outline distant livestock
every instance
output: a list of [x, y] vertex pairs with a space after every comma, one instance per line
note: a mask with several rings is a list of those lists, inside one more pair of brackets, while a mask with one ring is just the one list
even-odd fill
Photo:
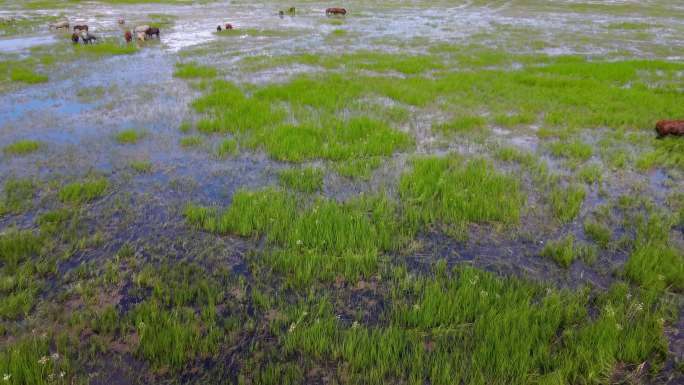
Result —
[[74, 32], [71, 37], [72, 42], [75, 44], [77, 44], [79, 41], [79, 34], [75, 32]]
[[136, 34], [139, 33], [144, 33], [151, 27], [148, 25], [142, 25], [135, 27], [134, 31]]
[[73, 31], [79, 33], [85, 31], [89, 31], [89, 29], [88, 25], [76, 25], [73, 27]]
[[94, 42], [97, 41], [97, 37], [93, 35], [86, 31], [82, 31], [80, 34], [80, 37], [84, 44], [89, 44]]
[[218, 31], [216, 32], [221, 32], [222, 30], [221, 26], [219, 24], [216, 29]]
[[69, 27], [69, 22], [67, 21], [63, 21], [61, 22], [57, 22], [49, 25], [49, 28], [52, 29], [68, 29]]
[[119, 18], [117, 22], [119, 22], [117, 23], [121, 25], [125, 24], [125, 20], [123, 18]]
[[149, 27], [145, 32], [146, 37], [153, 38], [151, 37], [156, 36], [156, 38], [159, 38], [160, 33], [159, 28], [155, 27]]
[[279, 16], [283, 17], [285, 14], [286, 13], [290, 16], [295, 16], [296, 12], [296, 8], [294, 7], [290, 7], [287, 11], [283, 10], [280, 10], [279, 12]]
[[130, 43], [131, 42], [133, 38], [132, 33], [128, 30], [127, 30], [124, 35], [124, 36], [126, 43]]
[[136, 32], [136, 37], [138, 41], [142, 41], [141, 42], [146, 40], [146, 35], [144, 31], [142, 32]]
[[228, 30], [232, 30], [233, 28], [232, 24], [228, 23], [227, 22], [224, 26], [225, 29]]
[[326, 15], [346, 15], [347, 11], [345, 8], [327, 8], [326, 11]]
[[662, 138], [669, 135], [678, 136], [684, 135], [684, 120], [661, 120], [656, 123], [656, 130], [658, 138]]

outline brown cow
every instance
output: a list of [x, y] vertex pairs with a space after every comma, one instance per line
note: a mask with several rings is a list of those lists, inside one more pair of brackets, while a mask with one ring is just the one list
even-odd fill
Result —
[[130, 43], [131, 42], [133, 37], [131, 32], [128, 30], [127, 30], [124, 35], [126, 43]]
[[345, 8], [327, 8], [326, 11], [326, 15], [346, 15], [347, 11]]
[[76, 25], [73, 27], [73, 31], [77, 33], [83, 32], [84, 31], [88, 32], [89, 30], [89, 29], [88, 25], [84, 25], [86, 24], [82, 25]]
[[154, 36], [159, 39], [160, 32], [159, 28], [155, 27], [149, 27], [145, 32], [146, 36], [151, 39]]
[[97, 41], [97, 37], [93, 35], [86, 31], [81, 31], [80, 36], [80, 37], [84, 44], [88, 44], [93, 43]]
[[226, 23], [224, 27], [225, 27], [225, 30], [232, 30], [233, 28], [232, 24], [228, 23]]
[[656, 131], [659, 139], [669, 135], [678, 136], [684, 135], [684, 120], [661, 120], [656, 123]]

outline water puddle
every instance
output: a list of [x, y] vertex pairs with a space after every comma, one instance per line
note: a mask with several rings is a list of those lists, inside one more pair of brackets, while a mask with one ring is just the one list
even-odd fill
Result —
[[25, 51], [35, 46], [52, 44], [56, 42], [57, 40], [55, 36], [51, 34], [47, 34], [45, 35], [27, 36], [8, 38], [0, 38], [0, 53], [17, 53]]

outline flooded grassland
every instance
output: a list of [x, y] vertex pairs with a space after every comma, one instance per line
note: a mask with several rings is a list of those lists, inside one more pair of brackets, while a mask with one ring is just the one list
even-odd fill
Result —
[[[655, 139], [655, 121], [684, 118], [684, 8], [669, 1], [524, 1], [281, 3], [114, 0], [100, 2], [2, 1], [0, 22], [0, 377], [7, 384], [127, 384], [150, 383], [327, 384], [680, 384], [684, 377], [683, 297], [684, 283], [684, 138]], [[88, 25], [99, 43], [73, 45], [68, 31], [47, 28], [62, 20]], [[123, 32], [143, 24], [160, 27], [160, 38], [126, 44]], [[346, 6], [348, 15], [325, 17], [326, 7]], [[229, 22], [234, 30], [215, 30]]]

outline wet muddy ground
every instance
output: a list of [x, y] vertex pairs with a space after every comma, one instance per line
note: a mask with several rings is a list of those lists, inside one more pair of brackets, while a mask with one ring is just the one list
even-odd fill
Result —
[[[507, 1], [344, 3], [350, 13], [345, 17], [325, 17], [325, 8], [335, 4], [312, 2], [296, 4], [296, 15], [277, 15], [291, 4], [238, 2], [109, 4], [76, 2], [65, 7], [24, 9], [21, 2], [4, 1], [0, 19], [37, 20], [0, 33], [0, 62], [53, 56], [58, 59], [39, 63], [38, 71], [49, 75], [49, 81], [35, 84], [8, 81], [0, 87], [0, 143], [2, 147], [25, 139], [41, 142], [39, 151], [19, 156], [6, 151], [0, 155], [0, 186], [18, 179], [31, 179], [36, 187], [23, 208], [0, 214], [0, 234], [18, 229], [44, 233], [40, 216], [68, 206], [74, 221], [61, 223], [36, 258], [53, 262], [54, 270], [36, 276], [42, 287], [32, 292], [35, 299], [18, 314], [3, 314], [0, 345], [6, 352], [35, 330], [51, 337], [49, 352], [60, 351], [72, 361], [61, 378], [41, 376], [42, 383], [357, 383], [344, 373], [341, 356], [309, 359], [304, 348], [295, 356], [307, 371], [291, 380], [288, 363], [266, 376], [281, 349], [282, 339], [274, 330], [300, 324], [288, 306], [323, 299], [329, 300], [343, 329], [357, 321], [369, 327], [387, 326], [394, 295], [393, 276], [399, 266], [417, 276], [429, 276], [440, 259], [450, 268], [466, 265], [505, 276], [577, 292], [588, 287], [593, 299], [625, 280], [639, 293], [643, 288], [622, 273], [638, 234], [637, 215], [661, 211], [674, 216], [667, 244], [675, 250], [675, 269], [682, 269], [684, 168], [662, 163], [646, 169], [635, 166], [638, 158], [656, 148], [651, 127], [579, 127], [570, 134], [593, 148], [590, 156], [577, 164], [548, 150], [554, 141], [571, 141], [569, 137], [545, 136], [546, 121], [507, 126], [488, 123], [483, 133], [444, 134], [435, 128], [449, 120], [461, 106], [446, 99], [426, 105], [410, 105], [381, 96], [367, 102], [383, 110], [396, 105], [407, 112], [394, 127], [411, 137], [411, 146], [386, 156], [365, 177], [342, 176], [338, 162], [317, 158], [302, 163], [325, 170], [319, 196], [340, 202], [382, 191], [397, 202], [404, 198], [398, 184], [416, 155], [442, 157], [456, 152], [466, 159], [487, 158], [498, 172], [517, 177], [525, 198], [518, 224], [468, 223], [456, 231], [434, 223], [421, 227], [410, 241], [397, 250], [381, 252], [375, 273], [355, 281], [340, 277], [302, 289], [266, 262], [273, 247], [263, 234], [244, 236], [206, 232], [188, 223], [183, 213], [188, 203], [228, 209], [238, 190], [256, 191], [279, 184], [279, 172], [300, 164], [281, 161], [262, 149], [240, 145], [236, 155], [218, 158], [213, 150], [222, 139], [236, 137], [235, 133], [190, 133], [201, 138], [199, 146], [181, 142], [203, 117], [191, 105], [208, 91], [202, 80], [176, 78], [177, 63], [191, 62], [216, 68], [218, 76], [250, 91], [306, 76], [344, 72], [352, 76], [387, 76], [405, 79], [415, 75], [397, 70], [354, 69], [354, 60], [332, 68], [286, 58], [296, 55], [332, 56], [368, 52], [406, 57], [444, 52], [473, 56], [473, 63], [445, 60], [447, 66], [419, 73], [431, 80], [449, 72], [491, 70], [517, 71], [527, 65], [515, 59], [488, 62], [481, 48], [507, 56], [532, 55], [555, 58], [570, 55], [593, 61], [653, 60], [680, 64], [684, 50], [684, 9], [673, 2]], [[158, 276], [168, 278], [169, 271], [190, 264], [205, 272], [189, 278], [192, 283], [205, 278], [225, 292], [216, 312], [225, 334], [217, 345], [194, 350], [191, 345], [178, 347], [188, 353], [180, 364], [150, 355], [137, 346], [143, 331], [133, 310], [163, 288], [142, 285], [144, 268], [159, 269]], [[682, 383], [682, 283], [679, 276], [659, 295], [673, 305], [664, 329], [668, 344], [663, 357], [652, 353], [634, 362], [620, 356], [612, 366], [611, 376], [594, 378], [587, 383]], [[75, 56], [66, 32], [48, 30], [47, 18], [87, 24], [100, 39], [123, 46], [123, 31], [139, 24], [160, 24], [161, 39], [140, 43], [132, 55]], [[550, 185], [542, 174], [554, 174], [561, 189], [567, 189], [583, 166], [598, 164], [601, 182], [586, 184], [579, 212], [568, 221], [560, 221], [549, 212]], [[598, 218], [611, 229], [611, 245], [597, 248], [592, 261], [575, 258], [568, 267], [542, 255], [548, 243], [571, 235], [578, 244], [596, 245], [585, 229], [586, 221]], [[64, 184], [103, 177], [109, 182], [106, 194], [71, 207], [59, 195]], [[515, 148], [546, 164], [544, 172], [498, 157], [500, 148]], [[88, 322], [90, 315], [98, 319], [107, 307], [114, 307], [118, 322], [112, 331]], [[128, 129], [140, 130], [142, 138], [134, 144], [120, 144], [115, 134]], [[675, 72], [667, 82], [672, 93], [682, 93], [682, 72]], [[55, 342], [63, 329], [69, 335], [72, 354]], [[385, 375], [387, 383], [409, 383], [404, 373]], [[230, 22], [236, 30], [217, 34], [215, 27]], [[663, 118], [684, 117], [683, 106]], [[110, 263], [120, 273], [107, 282]], [[133, 169], [131, 162], [145, 163], [144, 171]], [[31, 382], [17, 374], [6, 381]], [[615, 160], [613, 154], [625, 154], [625, 164]], [[200, 319], [204, 305], [193, 303]], [[642, 373], [642, 361], [654, 370]], [[1, 260], [8, 276], [16, 274]], [[209, 333], [206, 326], [199, 326], [201, 336]]]

